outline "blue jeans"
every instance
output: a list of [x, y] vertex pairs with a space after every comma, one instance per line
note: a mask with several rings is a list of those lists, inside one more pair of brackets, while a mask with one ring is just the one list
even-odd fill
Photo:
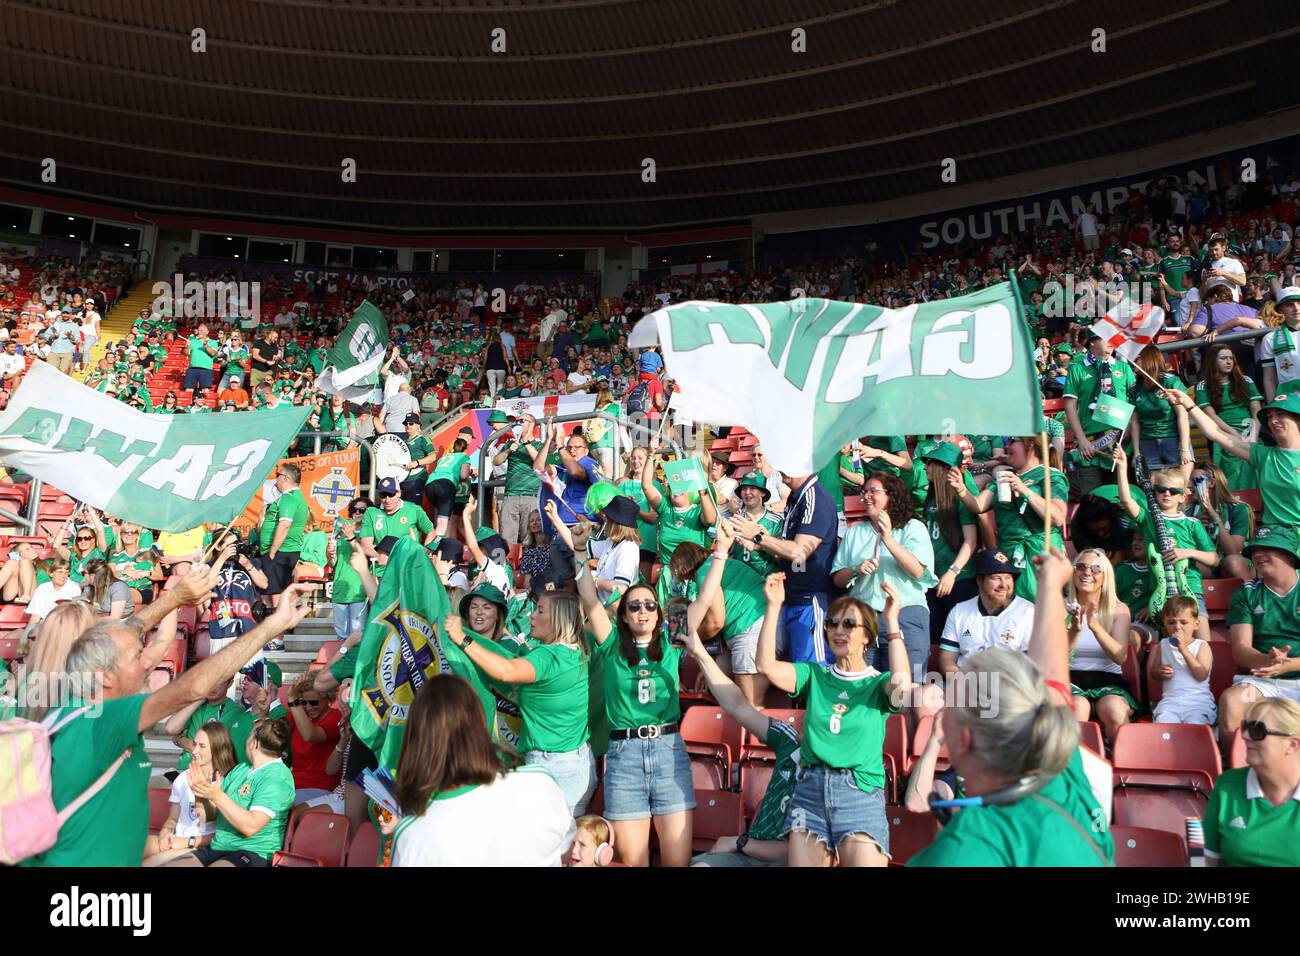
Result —
[[1164, 468], [1173, 468], [1180, 467], [1182, 460], [1180, 438], [1175, 435], [1158, 438], [1142, 438], [1139, 444], [1140, 451], [1148, 468], [1153, 471]]
[[865, 791], [859, 789], [852, 770], [831, 768], [820, 765], [810, 765], [800, 768], [784, 831], [805, 831], [821, 841], [833, 852], [845, 837], [855, 834], [865, 834], [878, 844], [884, 853], [889, 853], [889, 835], [883, 787]]
[[667, 736], [643, 739], [610, 740], [606, 757], [606, 770], [604, 779], [605, 817], [611, 821], [644, 819], [694, 809], [696, 805], [689, 755], [681, 735], [676, 733]]
[[596, 780], [594, 756], [588, 743], [583, 743], [577, 750], [566, 752], [528, 751], [524, 756], [525, 764], [543, 766], [559, 785], [569, 805], [571, 813], [576, 817], [583, 815], [596, 786]]
[[[918, 683], [923, 681], [928, 662], [931, 644], [930, 635], [930, 613], [927, 605], [906, 606], [901, 610], [899, 624], [908, 656], [913, 680]], [[882, 631], [875, 652], [873, 666], [881, 672], [890, 671], [887, 641]], [[883, 628], [883, 614], [877, 618]]]
[[333, 620], [336, 639], [345, 641], [352, 634], [365, 628], [368, 602], [363, 601], [345, 604], [334, 603], [333, 608]]

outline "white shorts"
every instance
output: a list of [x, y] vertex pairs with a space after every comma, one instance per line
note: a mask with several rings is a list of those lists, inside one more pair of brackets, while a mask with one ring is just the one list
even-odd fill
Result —
[[1211, 726], [1217, 722], [1217, 708], [1212, 698], [1198, 696], [1190, 699], [1162, 698], [1155, 706], [1153, 713], [1154, 722], [1160, 723], [1206, 724]]
[[1240, 684], [1252, 686], [1258, 689], [1264, 698], [1281, 698], [1300, 703], [1300, 680], [1288, 679], [1261, 678], [1251, 675], [1236, 675], [1233, 680], [1234, 686]]
[[751, 675], [759, 673], [756, 663], [756, 652], [759, 634], [764, 620], [760, 617], [750, 628], [728, 641], [727, 646], [730, 657], [732, 675]]

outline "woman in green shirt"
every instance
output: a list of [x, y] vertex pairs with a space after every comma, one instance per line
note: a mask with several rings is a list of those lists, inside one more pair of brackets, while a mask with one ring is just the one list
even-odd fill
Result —
[[270, 866], [273, 855], [281, 849], [295, 790], [292, 773], [282, 760], [292, 736], [289, 720], [262, 719], [256, 722], [245, 746], [247, 762], [238, 764], [223, 778], [210, 779], [203, 772], [190, 772], [190, 783], [195, 797], [210, 802], [217, 814], [217, 828], [211, 844], [164, 864], [173, 867], [203, 867], [215, 865], [258, 868]]
[[173, 390], [168, 390], [165, 395], [162, 405], [155, 409], [155, 414], [175, 414], [181, 411], [179, 407], [177, 394]]
[[615, 607], [613, 622], [602, 603], [584, 559], [585, 535], [581, 531], [576, 545], [573, 531], [561, 523], [554, 500], [547, 504], [548, 516], [561, 539], [574, 551], [577, 587], [587, 619], [588, 634], [593, 643], [593, 670], [603, 666], [604, 712], [610, 726], [604, 783], [605, 817], [613, 823], [620, 860], [630, 866], [648, 866], [650, 825], [654, 822], [664, 866], [683, 867], [689, 865], [692, 847], [693, 813], [696, 803], [689, 756], [680, 731], [680, 649], [669, 642], [664, 629], [664, 614], [651, 586], [638, 583], [627, 589]]
[[950, 442], [941, 442], [918, 453], [928, 480], [921, 515], [933, 547], [933, 571], [939, 583], [928, 592], [931, 643], [937, 643], [949, 613], [955, 605], [975, 596], [977, 588], [968, 564], [978, 545], [978, 520], [962, 502], [947, 478], [955, 470], [972, 496], [980, 493], [974, 480], [962, 467], [963, 457], [960, 447]]
[[596, 786], [595, 762], [589, 740], [589, 697], [587, 652], [582, 636], [582, 617], [577, 596], [568, 591], [542, 592], [529, 621], [527, 656], [515, 656], [515, 652], [486, 638], [472, 636], [468, 643], [459, 617], [447, 618], [447, 631], [453, 641], [464, 645], [466, 656], [491, 680], [517, 688], [517, 702], [523, 718], [519, 748], [526, 763], [544, 766], [560, 786], [575, 818], [583, 814]]
[[454, 505], [457, 499], [457, 486], [468, 479], [473, 470], [469, 456], [465, 454], [468, 444], [463, 438], [457, 438], [448, 452], [442, 455], [426, 483], [426, 493], [436, 511], [435, 534], [440, 537], [446, 534]]
[[[1238, 434], [1249, 444], [1258, 441], [1259, 422], [1257, 416], [1263, 400], [1252, 380], [1244, 376], [1229, 345], [1219, 344], [1210, 347], [1202, 365], [1204, 379], [1196, 384], [1194, 398], [1195, 404], [1209, 415], [1214, 423], [1225, 430]], [[1212, 444], [1212, 462], [1224, 471], [1232, 490], [1259, 487], [1259, 479], [1250, 463], [1225, 452], [1218, 444]]]
[[1074, 570], [1061, 549], [1033, 558], [1038, 570], [1036, 609], [1032, 638], [1027, 654], [996, 648], [974, 654], [960, 667], [963, 673], [998, 687], [998, 707], [991, 712], [976, 696], [946, 707], [937, 719], [965, 797], [953, 802], [961, 808], [928, 848], [910, 859], [909, 866], [948, 867], [1110, 866], [1115, 853], [1105, 814], [1091, 791], [1079, 751], [1079, 730], [1072, 709], [1068, 667], [1069, 652], [1063, 591]]
[[141, 546], [142, 532], [138, 525], [123, 523], [119, 529], [120, 541], [120, 550], [113, 554], [109, 560], [119, 578], [138, 593], [137, 605], [150, 603], [154, 593], [154, 582], [162, 582], [164, 578], [160, 563], [151, 551]]
[[883, 616], [888, 649], [888, 672], [882, 673], [869, 666], [868, 654], [877, 636], [877, 615], [861, 602], [845, 595], [832, 601], [826, 615], [826, 635], [836, 662], [832, 665], [778, 662], [775, 651], [777, 624], [785, 597], [785, 574], [773, 574], [765, 582], [766, 609], [757, 649], [758, 668], [776, 687], [806, 702], [800, 764], [786, 826], [790, 867], [828, 866], [836, 856], [842, 866], [887, 866], [889, 859], [889, 835], [884, 796], [885, 774], [882, 756], [887, 717], [899, 709], [913, 688], [908, 654], [899, 627], [900, 600], [891, 585], [885, 585], [887, 601]]
[[1202, 566], [1202, 577], [1235, 577], [1249, 580], [1255, 576], [1250, 563], [1242, 554], [1246, 542], [1254, 536], [1254, 517], [1250, 506], [1233, 495], [1223, 471], [1215, 465], [1198, 463], [1192, 473], [1191, 504], [1186, 511], [1188, 516], [1199, 520], [1205, 527], [1210, 540], [1214, 542], [1221, 559], [1218, 570]]
[[321, 450], [325, 452], [344, 450], [356, 444], [357, 425], [355, 416], [342, 396], [332, 395], [327, 406], [320, 411], [319, 420], [319, 430], [323, 432], [344, 432], [345, 434], [331, 438], [322, 439]]
[[677, 545], [685, 541], [691, 541], [704, 547], [709, 545], [708, 531], [717, 523], [717, 512], [711, 497], [705, 493], [687, 492], [664, 495], [654, 478], [659, 455], [648, 457], [642, 472], [642, 487], [648, 507], [657, 514], [657, 550], [659, 562], [664, 565], [668, 564]]
[[1132, 419], [1133, 442], [1143, 455], [1149, 470], [1180, 467], [1194, 460], [1186, 411], [1179, 406], [1171, 404], [1164, 396], [1165, 389], [1183, 389], [1183, 383], [1168, 370], [1162, 353], [1152, 344], [1140, 351], [1133, 364], [1147, 374], [1137, 376], [1133, 402], [1135, 407]]

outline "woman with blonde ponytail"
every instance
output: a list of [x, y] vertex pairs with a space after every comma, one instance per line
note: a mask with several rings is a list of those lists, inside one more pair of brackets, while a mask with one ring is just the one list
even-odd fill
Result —
[[997, 866], [1001, 867], [1106, 866], [1113, 864], [1114, 850], [1105, 813], [1091, 791], [1079, 751], [1079, 730], [1072, 712], [1063, 590], [1074, 569], [1058, 548], [1033, 557], [1038, 579], [1033, 635], [1027, 655], [997, 648], [976, 653], [961, 666], [967, 699], [951, 702], [939, 715], [952, 764], [961, 783], [961, 796], [955, 801], [933, 801], [931, 806], [951, 805], [961, 807], [931, 846], [908, 862], [914, 866]]

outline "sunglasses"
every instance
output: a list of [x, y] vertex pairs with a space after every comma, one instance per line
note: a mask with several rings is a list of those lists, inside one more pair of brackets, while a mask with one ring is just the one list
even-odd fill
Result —
[[140, 532], [136, 530], [126, 530], [124, 529], [120, 531], [121, 536], [134, 535], [139, 535]]
[[825, 622], [827, 628], [832, 629], [842, 626], [850, 630], [857, 627], [865, 625], [853, 618], [827, 618]]
[[75, 541], [80, 542], [89, 542], [95, 539], [91, 536], [86, 536], [78, 535], [75, 537]]
[[309, 699], [303, 698], [302, 702], [304, 706], [318, 706], [323, 702], [319, 699]]
[[400, 492], [381, 492], [377, 495], [381, 499], [391, 498], [396, 497], [400, 497]]
[[1185, 494], [1186, 490], [1184, 487], [1163, 485], [1164, 486], [1155, 486], [1153, 490], [1157, 494], [1163, 493], [1177, 495]]
[[1103, 573], [1103, 568], [1100, 564], [1076, 563], [1074, 566], [1075, 570], [1080, 571], [1087, 571], [1095, 576]]
[[626, 606], [628, 610], [635, 613], [643, 610], [651, 612], [656, 612], [659, 606], [656, 601], [650, 600], [642, 601], [638, 600], [628, 601]]
[[1268, 736], [1290, 737], [1295, 735], [1282, 731], [1268, 728], [1264, 722], [1259, 720], [1242, 720], [1241, 729], [1245, 737], [1256, 742], [1261, 742]]

